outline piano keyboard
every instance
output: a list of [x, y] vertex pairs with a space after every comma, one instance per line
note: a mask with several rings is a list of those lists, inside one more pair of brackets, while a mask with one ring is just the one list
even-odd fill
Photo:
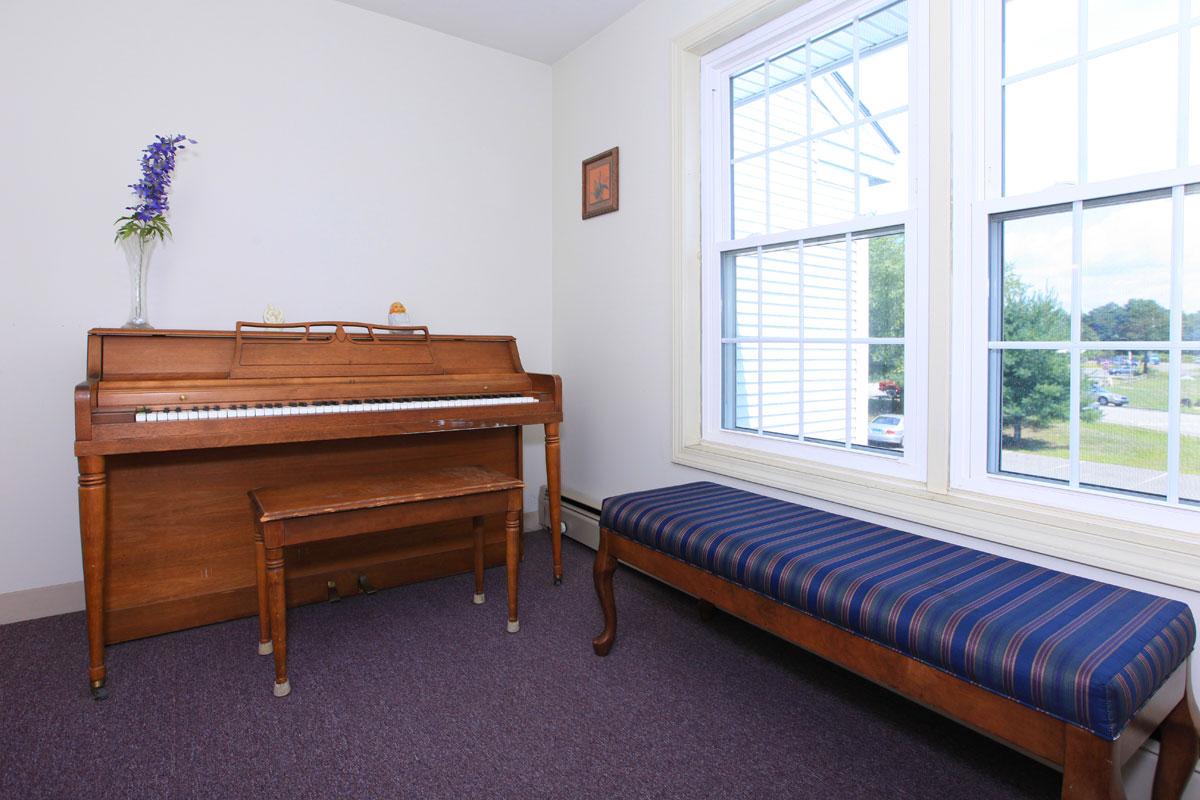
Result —
[[299, 401], [267, 403], [193, 406], [189, 407], [166, 407], [156, 410], [147, 408], [139, 409], [135, 416], [136, 422], [152, 422], [229, 419], [307, 415], [442, 409], [538, 403], [538, 398], [520, 395], [498, 396], [433, 397], [421, 398], [386, 398], [365, 400]]

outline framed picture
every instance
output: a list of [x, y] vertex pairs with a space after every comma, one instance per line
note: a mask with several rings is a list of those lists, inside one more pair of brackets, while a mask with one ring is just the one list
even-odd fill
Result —
[[582, 218], [586, 219], [618, 210], [619, 202], [619, 148], [614, 148], [582, 161]]

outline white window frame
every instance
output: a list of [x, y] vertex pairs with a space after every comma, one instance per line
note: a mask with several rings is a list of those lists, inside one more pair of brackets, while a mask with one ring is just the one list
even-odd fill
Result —
[[[973, 130], [977, 97], [970, 70], [980, 41], [970, 15], [980, 0], [953, 0], [949, 3], [920, 3], [910, 20], [910, 34], [924, 36], [926, 57], [919, 66], [922, 85], [928, 88], [928, 152], [917, 176], [927, 194], [928, 218], [920, 223], [922, 316], [908, 323], [918, 325], [922, 352], [927, 353], [928, 419], [926, 480], [918, 482], [705, 440], [702, 429], [702, 314], [708, 294], [702, 292], [701, 175], [708, 168], [700, 147], [701, 111], [700, 60], [706, 55], [804, 5], [803, 0], [737, 0], [672, 38], [669, 48], [669, 149], [671, 177], [671, 457], [681, 480], [700, 478], [706, 473], [792, 493], [807, 504], [851, 515], [875, 513], [884, 523], [918, 532], [945, 531], [1200, 591], [1200, 538], [1193, 517], [1183, 526], [1130, 522], [1092, 510], [1068, 514], [1055, 505], [1018, 500], [952, 485], [952, 461], [961, 465], [961, 454], [952, 453], [951, 436], [960, 436], [971, 397], [960, 388], [969, 382], [971, 307], [963, 304], [963, 283], [971, 278], [971, 254], [962, 237], [970, 233], [971, 189], [961, 177], [975, 178]], [[822, 0], [809, 0], [810, 12]]]
[[[754, 235], [730, 241], [729, 164], [729, 78], [743, 68], [786, 49], [788, 43], [809, 36], [817, 37], [847, 21], [886, 5], [888, 0], [811, 0], [803, 6], [703, 56], [700, 62], [701, 246], [701, 441], [729, 448], [746, 460], [782, 459], [802, 468], [806, 464], [818, 464], [850, 472], [860, 472], [918, 484], [926, 479], [927, 364], [926, 349], [927, 248], [928, 204], [923, 177], [928, 164], [928, 97], [925, 0], [909, 0], [909, 210], [859, 218], [805, 229]], [[789, 439], [723, 428], [722, 308], [721, 277], [723, 251], [797, 242], [852, 233], [900, 226], [905, 231], [905, 445], [901, 454]], [[850, 337], [832, 343], [859, 344], [899, 343], [892, 338]]]
[[[952, 406], [970, 411], [953, 416], [951, 430], [951, 488], [1079, 513], [1178, 530], [1194, 530], [1200, 522], [1200, 509], [1157, 499], [1080, 486], [1076, 469], [1070, 486], [1054, 485], [1031, 478], [989, 472], [988, 351], [998, 343], [989, 341], [990, 219], [993, 214], [1051, 205], [1071, 205], [1078, 216], [1084, 201], [1185, 185], [1200, 182], [1200, 167], [1179, 167], [1154, 173], [1075, 186], [1064, 186], [1008, 197], [1001, 196], [1001, 64], [1003, 0], [956, 3], [953, 26], [956, 84], [954, 88], [954, 179], [956, 204], [954, 209], [955, 309], [954, 333], [955, 349], [952, 376]], [[1172, 247], [1172, 292], [1171, 341], [1166, 347], [1156, 343], [1152, 349], [1172, 353], [1169, 432], [1179, 432], [1179, 352], [1200, 347], [1181, 340], [1180, 290], [1182, 187], [1172, 191], [1176, 219]], [[1181, 162], [1187, 162], [1187, 44], [1179, 63], [1181, 110], [1178, 144]], [[1072, 357], [1072, 405], [1078, 407], [1079, 351], [1102, 348], [1103, 343], [1083, 342], [1068, 347]], [[1174, 25], [1131, 39], [1134, 44], [1175, 28], [1187, 43], [1191, 25]], [[1086, 142], [1086, 106], [1079, 100], [1081, 142]], [[1076, 240], [1074, 281], [1079, 281], [1079, 244]], [[1078, 424], [1072, 425], [1073, 450], [1078, 450]], [[1080, 309], [1072, 308], [1073, 326], [1077, 334]], [[1121, 346], [1137, 350], [1147, 343], [1123, 342]], [[1087, 150], [1080, 144], [1081, 175]], [[1177, 473], [1170, 489], [1177, 496]], [[1086, 29], [1086, 16], [1081, 16], [1080, 29]], [[1177, 443], [1168, 456], [1177, 456]], [[1087, 91], [1085, 77], [1079, 91]]]

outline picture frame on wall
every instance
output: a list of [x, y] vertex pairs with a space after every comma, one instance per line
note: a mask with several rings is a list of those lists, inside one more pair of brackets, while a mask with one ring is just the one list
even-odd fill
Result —
[[617, 211], [619, 206], [619, 148], [615, 147], [582, 161], [582, 218], [585, 219]]

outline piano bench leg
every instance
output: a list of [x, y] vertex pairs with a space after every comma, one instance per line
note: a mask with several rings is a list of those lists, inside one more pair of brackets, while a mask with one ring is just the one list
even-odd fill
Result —
[[274, 651], [273, 641], [270, 640], [263, 642], [258, 643], [258, 655], [262, 656], [271, 655]]
[[474, 589], [473, 604], [480, 605], [485, 603], [484, 556], [484, 517], [475, 515], [472, 519], [472, 543], [473, 559]]
[[105, 679], [93, 681], [90, 682], [90, 690], [93, 700], [98, 701], [102, 701], [108, 698], [108, 691], [105, 685]]

